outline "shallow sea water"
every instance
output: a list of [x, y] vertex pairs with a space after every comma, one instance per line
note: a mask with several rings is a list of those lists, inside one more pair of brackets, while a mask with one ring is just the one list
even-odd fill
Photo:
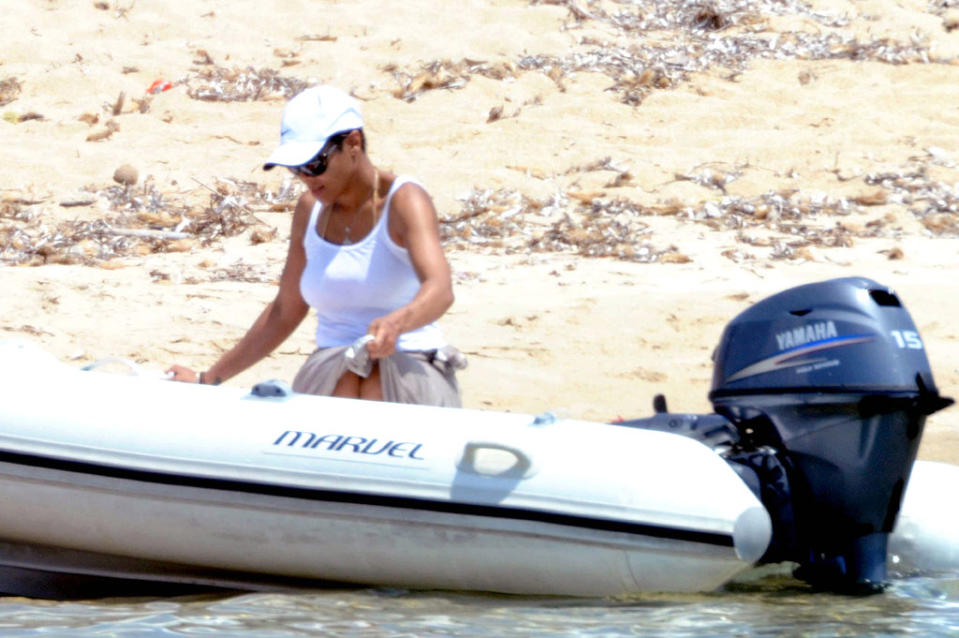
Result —
[[959, 636], [959, 573], [896, 579], [882, 595], [852, 597], [814, 592], [794, 580], [774, 575], [750, 582], [737, 583], [711, 594], [649, 594], [627, 599], [540, 598], [443, 592], [417, 592], [385, 588], [238, 594], [213, 594], [173, 597], [54, 602], [21, 598], [0, 598], [0, 636], [227, 636], [267, 638], [295, 636], [406, 637], [433, 636], [481, 637], [518, 636], [800, 636]]

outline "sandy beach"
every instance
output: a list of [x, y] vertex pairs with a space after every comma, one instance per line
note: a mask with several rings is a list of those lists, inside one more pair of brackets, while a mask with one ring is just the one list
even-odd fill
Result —
[[[420, 179], [434, 198], [455, 280], [456, 303], [442, 322], [447, 337], [471, 358], [460, 378], [466, 407], [536, 413], [547, 411], [600, 421], [648, 415], [654, 394], [665, 394], [672, 411], [708, 412], [713, 350], [726, 323], [752, 303], [795, 284], [861, 275], [896, 289], [916, 321], [942, 394], [959, 395], [959, 299], [950, 272], [959, 271], [959, 9], [946, 0], [619, 2], [496, 0], [463, 3], [278, 0], [270, 11], [250, 0], [101, 1], [26, 0], [7, 6], [0, 27], [0, 109], [4, 159], [0, 166], [0, 338], [29, 338], [77, 366], [108, 356], [124, 357], [157, 371], [177, 362], [203, 369], [240, 337], [275, 293], [299, 186], [283, 171], [263, 172], [261, 164], [278, 140], [282, 104], [298, 90], [316, 83], [336, 84], [362, 101], [373, 163]], [[268, 359], [228, 382], [242, 387], [272, 376], [289, 380], [311, 349], [312, 317]], [[920, 456], [959, 464], [959, 410], [952, 408], [930, 417]]]

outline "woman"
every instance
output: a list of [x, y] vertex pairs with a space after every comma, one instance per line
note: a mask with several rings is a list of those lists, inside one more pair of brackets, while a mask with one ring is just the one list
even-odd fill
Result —
[[293, 98], [284, 109], [280, 144], [263, 166], [267, 171], [278, 165], [287, 167], [307, 186], [294, 211], [290, 243], [278, 293], [240, 341], [207, 370], [199, 374], [178, 364], [169, 369], [175, 380], [217, 384], [245, 370], [273, 351], [297, 328], [312, 306], [317, 309], [316, 349], [293, 380], [294, 391], [345, 397], [452, 406], [461, 405], [454, 369], [466, 365], [460, 353], [447, 345], [436, 322], [454, 302], [450, 270], [441, 246], [436, 212], [428, 193], [416, 182], [376, 168], [368, 158], [359, 103], [335, 87], [319, 86], [305, 90]]

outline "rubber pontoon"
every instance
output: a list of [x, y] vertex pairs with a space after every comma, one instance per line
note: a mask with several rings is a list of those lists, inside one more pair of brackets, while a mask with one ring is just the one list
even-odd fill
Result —
[[[661, 400], [654, 416], [615, 425], [540, 416], [357, 401], [292, 394], [278, 381], [261, 384], [249, 392], [234, 388], [179, 384], [153, 378], [81, 370], [64, 364], [25, 342], [2, 342], [0, 353], [0, 590], [31, 595], [64, 595], [63, 582], [82, 589], [88, 578], [254, 589], [333, 582], [535, 594], [603, 596], [645, 591], [708, 591], [759, 563], [796, 562], [798, 576], [832, 589], [873, 591], [884, 583], [889, 534], [898, 569], [959, 568], [955, 521], [927, 502], [948, 481], [959, 488], [958, 468], [918, 463], [913, 487], [905, 491], [926, 414], [951, 403], [936, 392], [917, 331], [893, 292], [865, 279], [844, 279], [795, 288], [753, 306], [729, 325], [717, 352], [712, 415], [670, 414]], [[892, 532], [905, 490], [901, 531]]]

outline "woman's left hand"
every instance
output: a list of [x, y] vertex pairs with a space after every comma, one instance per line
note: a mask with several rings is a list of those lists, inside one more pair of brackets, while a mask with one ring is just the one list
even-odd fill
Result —
[[373, 339], [366, 346], [369, 354], [372, 359], [377, 359], [384, 358], [392, 354], [396, 351], [396, 344], [401, 332], [399, 320], [388, 315], [373, 320], [368, 327], [368, 334], [372, 335]]

